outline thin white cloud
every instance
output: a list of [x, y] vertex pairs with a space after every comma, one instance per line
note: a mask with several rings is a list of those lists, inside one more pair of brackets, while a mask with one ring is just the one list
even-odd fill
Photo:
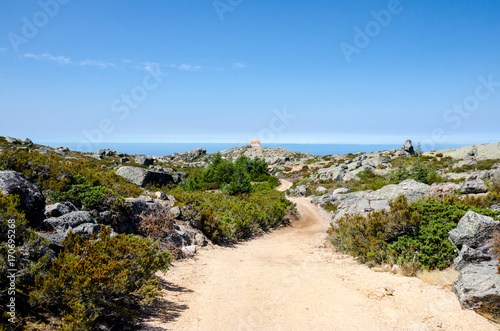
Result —
[[24, 57], [33, 59], [38, 60], [44, 60], [56, 62], [62, 65], [70, 65], [68, 64], [83, 66], [94, 66], [99, 67], [104, 69], [110, 67], [117, 67], [115, 63], [107, 61], [100, 61], [90, 60], [78, 61], [76, 62], [71, 60], [67, 57], [63, 56], [55, 56], [48, 53], [38, 54], [28, 53], [24, 53]]
[[87, 60], [79, 62], [79, 65], [84, 66], [90, 65], [91, 66], [97, 66], [102, 68], [113, 67], [117, 67], [114, 63], [110, 62], [96, 61], [90, 60]]
[[54, 56], [50, 54], [46, 53], [39, 55], [30, 53], [26, 53], [25, 52], [24, 57], [31, 58], [38, 60], [46, 60], [58, 62], [60, 64], [70, 64], [72, 63], [69, 58], [62, 56]]
[[177, 67], [178, 70], [192, 71], [196, 71], [201, 69], [201, 65], [200, 67], [199, 65], [195, 66], [187, 64], [183, 64]]
[[159, 70], [157, 69], [162, 67], [162, 65], [161, 64], [154, 62], [144, 62], [143, 65], [142, 69], [146, 70], [147, 71], [152, 71]]
[[246, 64], [239, 62], [237, 62], [233, 64], [233, 67], [236, 68], [246, 68], [247, 66]]
[[0, 48], [0, 52], [3, 52], [7, 50], [7, 48]]

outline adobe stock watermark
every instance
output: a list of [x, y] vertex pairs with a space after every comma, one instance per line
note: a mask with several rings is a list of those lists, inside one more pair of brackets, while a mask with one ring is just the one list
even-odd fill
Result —
[[55, 17], [59, 12], [62, 5], [68, 4], [71, 0], [41, 0], [37, 3], [41, 9], [33, 14], [30, 19], [24, 15], [21, 19], [22, 23], [20, 33], [8, 32], [7, 37], [13, 50], [17, 55], [19, 52], [19, 46], [22, 44], [26, 44], [38, 35], [39, 31], [49, 23], [50, 19]]
[[[383, 28], [387, 28], [392, 21], [393, 17], [402, 13], [404, 8], [399, 0], [389, 0], [385, 9], [378, 11], [371, 10], [370, 14], [373, 19], [366, 23], [363, 29], [355, 25], [354, 30], [355, 34], [352, 43], [342, 42], [339, 45], [340, 49], [344, 56], [347, 63], [351, 64], [353, 55], [355, 54], [359, 55], [363, 49], [365, 49], [371, 42], [375, 38], [382, 32]], [[405, 0], [410, 2], [413, 0]]]
[[16, 266], [16, 235], [15, 220], [9, 218], [7, 228], [7, 245], [8, 249], [7, 254], [8, 254], [7, 259], [7, 276], [8, 281], [7, 296], [8, 303], [6, 305], [7, 309], [6, 314], [9, 316], [8, 321], [11, 323], [15, 323], [16, 313], [16, 275], [17, 271]]
[[[282, 132], [290, 125], [291, 121], [296, 118], [295, 114], [288, 113], [286, 107], [281, 110], [273, 109], [274, 116], [270, 118], [268, 126], [261, 129], [257, 134], [259, 141], [263, 141], [269, 143], [275, 141], [276, 134]], [[255, 137], [249, 137], [250, 141], [255, 139]]]
[[125, 121], [130, 115], [131, 111], [137, 109], [141, 103], [146, 99], [150, 92], [156, 89], [163, 81], [163, 77], [167, 77], [167, 73], [161, 71], [158, 64], [147, 69], [148, 73], [143, 78], [140, 84], [137, 85], [132, 88], [129, 93], [123, 94], [112, 102], [110, 106], [110, 110], [114, 117], [103, 117], [96, 128], [89, 130], [83, 130], [82, 132], [86, 139], [82, 140], [78, 145], [78, 149], [84, 152], [91, 152], [94, 145], [104, 142], [105, 136], [112, 134], [116, 127], [116, 121]]
[[[480, 108], [481, 102], [483, 102], [490, 98], [497, 90], [500, 86], [500, 81], [494, 81], [492, 73], [485, 78], [484, 76], [480, 76], [477, 78], [479, 82], [473, 93], [465, 97], [462, 102], [453, 104], [451, 108], [447, 109], [443, 114], [443, 120], [448, 126], [448, 130], [459, 130], [467, 119]], [[440, 127], [434, 129], [429, 138], [422, 142], [422, 146], [429, 150], [433, 148], [438, 144], [446, 142], [448, 138], [446, 127]], [[496, 145], [500, 148], [500, 143]]]
[[232, 12], [235, 8], [243, 3], [244, 0], [216, 0], [212, 2], [212, 4], [221, 22], [222, 21], [224, 20], [224, 16], [226, 12]]

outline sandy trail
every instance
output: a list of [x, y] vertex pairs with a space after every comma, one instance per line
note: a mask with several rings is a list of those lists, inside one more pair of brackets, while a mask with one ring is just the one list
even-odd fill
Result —
[[279, 191], [284, 191], [290, 188], [293, 184], [292, 182], [284, 179], [280, 179], [281, 182], [280, 185], [275, 189]]
[[364, 330], [499, 330], [499, 328], [473, 312], [462, 310], [455, 296], [449, 288], [441, 288], [426, 284], [418, 279], [374, 271], [358, 263], [348, 256], [333, 252], [322, 245], [329, 220], [327, 213], [311, 204], [307, 198], [293, 198], [301, 215], [300, 219], [291, 226], [279, 229], [262, 237], [229, 248], [219, 247], [203, 250], [193, 259], [178, 262], [165, 274], [160, 275], [168, 288], [164, 298], [169, 301], [168, 312], [145, 321], [144, 330]]

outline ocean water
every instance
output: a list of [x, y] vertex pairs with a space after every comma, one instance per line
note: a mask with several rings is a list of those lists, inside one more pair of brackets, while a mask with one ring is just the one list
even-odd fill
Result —
[[[209, 154], [235, 147], [240, 147], [248, 144], [240, 143], [100, 143], [92, 145], [92, 150], [83, 150], [86, 152], [95, 152], [101, 149], [110, 148], [122, 153], [151, 155], [158, 156], [171, 155], [176, 152], [180, 152], [189, 151], [199, 147], [205, 148]], [[403, 144], [262, 144], [263, 147], [268, 147], [273, 148], [280, 147], [295, 152], [301, 152], [324, 156], [327, 155], [366, 152], [366, 153], [391, 149], [395, 148], [399, 149]], [[44, 142], [41, 144], [53, 147], [60, 146], [64, 146], [79, 152], [80, 145], [76, 143]], [[461, 147], [463, 145], [455, 145], [449, 144], [434, 147], [438, 149]]]

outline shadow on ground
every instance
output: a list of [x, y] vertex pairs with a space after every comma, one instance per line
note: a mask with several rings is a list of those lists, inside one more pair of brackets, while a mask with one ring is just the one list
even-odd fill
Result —
[[144, 324], [144, 321], [152, 317], [160, 320], [163, 322], [171, 322], [177, 319], [186, 310], [190, 308], [186, 305], [177, 303], [164, 299], [169, 297], [169, 293], [189, 293], [193, 292], [192, 290], [158, 278], [163, 293], [164, 291], [164, 298], [159, 300], [157, 303], [145, 306], [142, 307], [141, 322], [137, 326], [136, 330], [154, 331], [165, 330], [165, 329], [161, 327], [149, 326]]

